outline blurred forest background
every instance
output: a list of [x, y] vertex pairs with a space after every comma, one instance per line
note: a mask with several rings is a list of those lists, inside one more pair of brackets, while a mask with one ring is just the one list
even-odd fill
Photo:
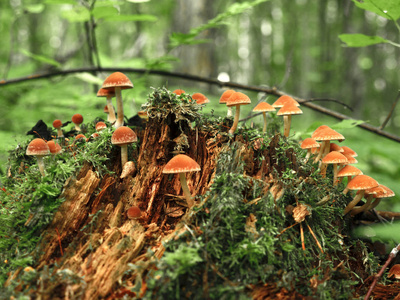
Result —
[[[251, 0], [247, 1], [211, 0], [6, 0], [0, 2], [0, 29], [2, 40], [0, 51], [0, 81], [31, 75], [83, 67], [141, 68], [174, 71], [257, 86], [275, 87], [287, 93], [304, 99], [317, 98], [337, 99], [351, 107], [352, 111], [337, 103], [329, 101], [315, 103], [378, 127], [386, 118], [399, 93], [399, 41], [398, 11], [394, 8], [395, 16], [389, 17], [363, 9], [357, 0]], [[87, 123], [98, 117], [106, 118], [103, 113], [104, 99], [96, 98], [97, 89], [108, 74], [99, 72], [73, 74], [0, 86], [1, 115], [0, 122], [0, 164], [3, 175], [6, 171], [8, 150], [15, 148], [20, 141], [28, 139], [26, 134], [40, 118], [50, 127], [54, 119], [69, 120], [74, 113], [81, 113]], [[387, 209], [400, 211], [399, 197], [400, 193], [400, 144], [306, 108], [302, 107], [304, 114], [292, 119], [295, 138], [305, 138], [318, 126], [324, 123], [334, 128], [346, 137], [345, 144], [358, 152], [359, 168], [366, 174], [375, 178], [395, 191], [397, 195]], [[150, 87], [166, 86], [170, 89], [182, 88], [189, 93], [202, 92], [212, 100], [202, 113], [224, 115], [226, 109], [218, 104], [218, 100], [224, 89], [217, 86], [183, 79], [147, 74], [129, 73], [135, 88], [124, 92], [125, 115], [129, 117], [135, 115], [151, 91]], [[400, 107], [396, 107], [384, 130], [396, 135], [400, 133]], [[353, 47], [348, 47], [338, 36], [346, 33], [355, 33], [381, 37], [370, 38], [368, 42], [352, 39]], [[266, 94], [245, 91], [255, 104], [244, 108], [244, 114], [249, 114], [258, 100], [264, 99]], [[259, 116], [247, 122], [260, 126], [263, 117]], [[271, 104], [275, 99], [269, 95], [266, 100]]]

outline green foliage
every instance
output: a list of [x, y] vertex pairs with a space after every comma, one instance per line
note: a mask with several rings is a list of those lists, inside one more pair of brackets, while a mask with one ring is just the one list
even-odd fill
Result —
[[388, 43], [389, 41], [379, 36], [369, 36], [362, 34], [342, 34], [338, 37], [349, 47], [362, 47], [383, 43]]
[[[25, 151], [28, 141], [20, 145], [14, 150], [10, 152], [9, 165], [8, 169], [11, 176], [5, 177], [2, 180], [4, 190], [0, 190], [1, 205], [0, 210], [0, 259], [3, 263], [0, 272], [0, 286], [4, 281], [9, 271], [34, 263], [33, 251], [39, 241], [41, 232], [52, 219], [54, 213], [63, 201], [59, 196], [66, 180], [75, 174], [85, 164], [91, 164], [100, 176], [109, 172], [107, 165], [108, 157], [112, 149], [111, 138], [112, 131], [110, 128], [103, 131], [99, 137], [88, 142], [74, 143], [64, 147], [63, 153], [54, 157], [45, 157], [46, 176], [42, 177], [38, 170], [36, 159], [25, 156]], [[87, 126], [88, 135], [95, 131], [93, 123]]]

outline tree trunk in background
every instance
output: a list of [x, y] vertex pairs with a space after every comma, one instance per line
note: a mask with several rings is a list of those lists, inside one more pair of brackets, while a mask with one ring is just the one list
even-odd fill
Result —
[[[173, 54], [177, 56], [181, 61], [176, 65], [176, 71], [180, 72], [193, 74], [201, 76], [213, 77], [217, 77], [217, 72], [215, 54], [215, 34], [214, 30], [206, 30], [197, 38], [202, 39], [210, 39], [209, 43], [195, 45], [195, 46], [188, 45], [179, 47], [173, 51]], [[176, 1], [176, 6], [172, 29], [173, 32], [189, 33], [190, 29], [206, 23], [216, 15], [213, 9], [214, 0], [193, 1], [181, 0]], [[185, 81], [185, 85], [190, 83]], [[174, 83], [171, 79], [169, 82]]]

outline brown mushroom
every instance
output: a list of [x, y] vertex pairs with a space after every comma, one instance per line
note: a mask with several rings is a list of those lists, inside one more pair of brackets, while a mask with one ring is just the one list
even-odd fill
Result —
[[29, 143], [27, 148], [26, 151], [26, 155], [32, 156], [36, 157], [40, 173], [44, 176], [45, 176], [45, 168], [43, 159], [44, 157], [45, 156], [50, 154], [50, 150], [47, 144], [43, 139], [37, 138], [36, 138]]
[[131, 144], [137, 141], [137, 136], [135, 132], [130, 128], [125, 126], [120, 126], [122, 127], [117, 128], [112, 135], [111, 140], [112, 144], [121, 147], [121, 166], [123, 167], [128, 160], [128, 156], [127, 145]]

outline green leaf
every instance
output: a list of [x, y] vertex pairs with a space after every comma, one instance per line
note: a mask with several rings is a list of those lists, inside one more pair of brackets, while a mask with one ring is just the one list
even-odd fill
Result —
[[388, 43], [389, 41], [381, 37], [377, 36], [369, 36], [361, 34], [343, 34], [339, 35], [339, 37], [342, 41], [342, 42], [346, 43], [348, 47], [363, 47], [376, 44], [383, 43]]
[[81, 72], [83, 73], [79, 73], [75, 74], [75, 77], [78, 78], [83, 81], [92, 84], [96, 84], [101, 85], [103, 84], [103, 80], [91, 74], [86, 72]]
[[126, 0], [127, 2], [136, 3], [141, 3], [150, 2], [150, 0]]
[[120, 15], [110, 16], [103, 19], [106, 21], [111, 21], [115, 22], [122, 21], [143, 21], [154, 22], [158, 20], [158, 19], [156, 16], [147, 14], [134, 14], [130, 15]]
[[41, 55], [34, 54], [26, 50], [23, 49], [19, 51], [26, 56], [27, 56], [33, 59], [42, 63], [48, 64], [61, 68], [62, 66], [60, 63], [48, 57]]
[[208, 29], [217, 27], [221, 25], [227, 24], [227, 19], [232, 16], [240, 14], [249, 9], [264, 2], [271, 1], [269, 0], [256, 0], [251, 2], [235, 3], [231, 5], [227, 8], [225, 12], [219, 14], [214, 18], [210, 20], [206, 23], [194, 28], [192, 28], [188, 34], [178, 33], [172, 33], [170, 37], [170, 47], [174, 48], [180, 45], [191, 45], [195, 44], [206, 43], [210, 41], [205, 39], [196, 39], [196, 36], [203, 31]]
[[97, 19], [105, 18], [114, 16], [118, 15], [118, 10], [114, 7], [107, 6], [103, 6], [101, 7], [95, 7], [92, 12], [93, 17]]
[[72, 23], [79, 22], [85, 22], [89, 20], [90, 18], [90, 13], [86, 8], [82, 7], [74, 7], [73, 9], [64, 11], [61, 12], [61, 17], [67, 20]]
[[331, 128], [336, 130], [347, 129], [353, 128], [361, 124], [366, 123], [362, 120], [346, 119], [347, 120], [342, 120], [342, 121], [331, 126]]
[[28, 5], [24, 7], [24, 10], [29, 13], [37, 14], [42, 12], [44, 10], [45, 6], [44, 4], [30, 4], [32, 5]]
[[361, 2], [358, 0], [353, 0], [356, 6], [362, 9], [373, 12], [387, 19], [395, 21], [400, 18], [400, 8], [399, 1], [397, 0], [364, 0]]

